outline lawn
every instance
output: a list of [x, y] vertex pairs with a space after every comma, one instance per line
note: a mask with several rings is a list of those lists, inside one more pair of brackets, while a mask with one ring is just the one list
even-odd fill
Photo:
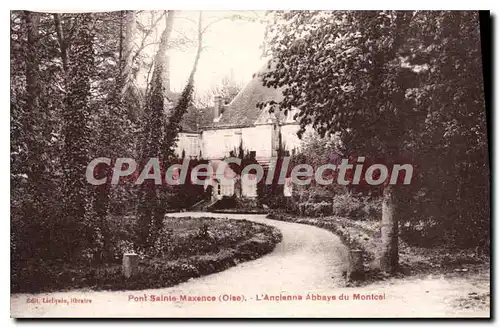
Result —
[[70, 265], [59, 262], [47, 262], [32, 260], [27, 261], [20, 269], [12, 271], [11, 292], [41, 292], [76, 289], [109, 290], [131, 290], [166, 287], [178, 284], [193, 278], [222, 271], [239, 263], [257, 258], [272, 251], [277, 243], [281, 241], [281, 233], [275, 228], [265, 225], [245, 220], [234, 220], [222, 218], [166, 218], [161, 255], [153, 256], [140, 256], [138, 274], [128, 279], [124, 278], [121, 271], [121, 265], [118, 261], [101, 265], [95, 265], [82, 263]]

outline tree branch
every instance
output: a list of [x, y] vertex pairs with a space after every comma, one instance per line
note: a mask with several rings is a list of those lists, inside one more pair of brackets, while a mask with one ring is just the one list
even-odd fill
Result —
[[144, 45], [147, 39], [151, 34], [153, 30], [158, 23], [163, 17], [165, 14], [165, 12], [163, 12], [154, 22], [142, 38], [141, 43], [138, 49], [134, 55], [132, 59], [132, 62], [135, 62], [137, 58], [144, 49], [145, 48], [152, 43]]

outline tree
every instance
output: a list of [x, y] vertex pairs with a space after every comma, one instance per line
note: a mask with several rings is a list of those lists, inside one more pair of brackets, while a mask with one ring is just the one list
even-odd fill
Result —
[[94, 22], [92, 14], [81, 14], [76, 16], [76, 22], [79, 26], [68, 57], [67, 92], [63, 117], [64, 150], [63, 155], [64, 185], [65, 208], [67, 219], [71, 221], [73, 228], [66, 233], [69, 255], [71, 259], [75, 259], [77, 251], [81, 251], [84, 246], [83, 242], [92, 242], [95, 237], [93, 229], [89, 223], [85, 222], [88, 209], [88, 191], [85, 179], [86, 168], [89, 161], [90, 140], [92, 132], [89, 126], [90, 116], [91, 77], [93, 73], [94, 58], [93, 53], [93, 26]]
[[[476, 115], [473, 125], [477, 129], [484, 131], [484, 117], [480, 84], [471, 85], [465, 78], [466, 74], [474, 74], [477, 62], [467, 63], [467, 58], [479, 59], [478, 50], [478, 30], [474, 13], [381, 11], [365, 12], [310, 12], [276, 12], [276, 22], [270, 30], [269, 50], [273, 57], [269, 66], [269, 71], [262, 75], [263, 84], [270, 87], [284, 87], [284, 99], [277, 105], [286, 112], [294, 107], [300, 109], [297, 118], [301, 125], [301, 134], [309, 124], [322, 136], [338, 133], [350, 151], [370, 157], [383, 158], [383, 163], [389, 167], [406, 159], [415, 159], [415, 150], [424, 145], [436, 147], [447, 134], [440, 131], [429, 143], [429, 130], [434, 130], [443, 124], [448, 125], [463, 115], [461, 108], [467, 108]], [[399, 186], [383, 183], [383, 211], [381, 229], [381, 239], [380, 266], [383, 271], [392, 272], [398, 267], [398, 222], [402, 203], [399, 199], [403, 193]], [[451, 74], [450, 66], [461, 64], [461, 74]], [[450, 116], [442, 118], [443, 106], [448, 108]], [[483, 147], [483, 143], [474, 137], [474, 146]], [[472, 94], [475, 102], [466, 99], [465, 94]], [[444, 69], [447, 74], [437, 74]], [[467, 128], [461, 125], [460, 130]]]
[[[157, 158], [159, 163], [163, 163], [165, 158], [164, 149], [164, 143], [167, 121], [166, 123], [165, 102], [164, 71], [167, 63], [167, 47], [172, 29], [175, 12], [169, 11], [165, 17], [166, 25], [161, 35], [160, 44], [155, 56], [153, 76], [145, 110], [145, 119], [142, 134], [141, 161], [141, 171], [145, 164], [150, 158]], [[155, 187], [155, 182], [148, 179], [142, 184], [140, 188], [138, 208], [138, 240], [140, 247], [147, 250], [152, 248], [163, 225], [163, 221], [165, 210], [164, 204], [159, 188]]]
[[[136, 118], [136, 108], [139, 103], [137, 91], [134, 84], [132, 57], [135, 53], [133, 40], [135, 32], [135, 26], [136, 16], [134, 11], [119, 11], [117, 12], [105, 13], [97, 15], [94, 29], [99, 48], [95, 53], [96, 59], [107, 58], [101, 65], [96, 65], [96, 69], [103, 80], [111, 81], [115, 83], [102, 85], [102, 101], [97, 101], [96, 112], [98, 112], [96, 122], [98, 134], [95, 139], [95, 146], [92, 152], [93, 157], [107, 157], [111, 158], [110, 166], [104, 165], [99, 167], [96, 173], [98, 178], [107, 177], [107, 182], [111, 181], [116, 158], [121, 157], [136, 157], [135, 136], [136, 126], [134, 122]], [[100, 247], [95, 257], [99, 260], [108, 260], [112, 254], [112, 234], [110, 224], [111, 216], [130, 210], [130, 204], [134, 200], [133, 196], [135, 189], [131, 182], [123, 181], [118, 185], [113, 187], [108, 183], [93, 187], [91, 196], [96, 219], [95, 220], [96, 227], [100, 233], [102, 247]], [[101, 79], [96, 79], [101, 85]]]
[[[138, 157], [138, 127], [130, 113], [130, 108], [136, 108], [137, 98], [143, 102], [136, 85], [137, 66], [144, 56], [142, 52], [149, 42], [139, 38], [139, 47], [134, 40], [138, 29], [146, 29], [144, 34], [151, 35], [155, 28], [158, 18], [149, 27], [136, 22], [136, 12], [120, 11], [116, 12], [84, 14], [56, 14], [13, 11], [11, 15], [11, 73], [12, 143], [11, 155], [12, 167], [11, 178], [13, 190], [12, 206], [13, 218], [12, 240], [17, 250], [15, 257], [22, 261], [34, 256], [50, 260], [62, 258], [80, 260], [85, 257], [106, 260], [111, 253], [118, 250], [113, 244], [112, 216], [123, 215], [131, 210], [136, 198], [136, 188], [129, 180], [111, 188], [109, 183], [99, 186], [90, 186], [85, 180], [85, 171], [81, 171], [82, 165], [97, 157], [112, 157], [111, 165], [99, 167], [93, 172], [99, 177], [107, 176], [109, 182], [115, 157]], [[142, 114], [142, 109], [135, 114]]]
[[[66, 75], [64, 69], [67, 62], [62, 60], [57, 36], [58, 32], [52, 15], [25, 11], [12, 11], [11, 16], [11, 98], [12, 118], [11, 122], [12, 136], [11, 158], [12, 162], [11, 180], [12, 184], [12, 233], [17, 249], [13, 258], [18, 257], [21, 261], [36, 257], [44, 260], [69, 257], [67, 243], [69, 239], [59, 231], [74, 229], [75, 224], [65, 216], [63, 197], [63, 179], [64, 173], [62, 169], [63, 139], [63, 115], [67, 93]], [[78, 26], [75, 15], [68, 15], [68, 20], [73, 24], [62, 27], [69, 40], [73, 38]]]
[[215, 96], [220, 96], [227, 104], [231, 102], [241, 90], [243, 88], [243, 84], [235, 80], [234, 76], [231, 73], [230, 75], [223, 77], [218, 85], [208, 90], [203, 94], [196, 97], [195, 101], [197, 106], [204, 108], [213, 105], [213, 100]]
[[[40, 32], [41, 28], [46, 26], [46, 22], [40, 14], [27, 11], [11, 13], [11, 40], [12, 44], [11, 61], [11, 183], [12, 191], [12, 219], [14, 223], [12, 229], [12, 242], [17, 251], [13, 256], [23, 258], [38, 255], [44, 256], [43, 240], [57, 225], [57, 220], [52, 220], [51, 216], [58, 213], [52, 197], [58, 195], [57, 161], [52, 159], [53, 149], [57, 143], [51, 138], [55, 133], [53, 118], [54, 110], [54, 102], [49, 101], [44, 97], [54, 91], [44, 83], [52, 68], [46, 61], [51, 55], [41, 47], [42, 38]], [[39, 68], [43, 65], [47, 68], [43, 71]], [[46, 192], [51, 189], [51, 193]]]
[[[289, 155], [282, 138], [281, 130], [279, 132], [278, 137], [278, 141], [276, 149], [276, 156], [275, 161], [271, 161], [270, 166], [264, 169], [264, 176], [260, 181], [257, 187], [257, 193], [259, 202], [273, 208], [282, 208], [286, 206], [286, 199], [284, 195], [284, 185], [280, 181], [280, 177], [283, 173], [284, 168], [283, 167], [285, 157]], [[289, 175], [290, 169], [284, 173], [287, 178]], [[271, 183], [267, 184], [268, 179], [270, 179]], [[272, 178], [267, 177], [272, 174]]]
[[[176, 159], [175, 148], [182, 118], [193, 101], [194, 79], [203, 48], [202, 14], [200, 11], [198, 22], [197, 51], [190, 75], [178, 101], [173, 107], [165, 103], [166, 79], [167, 59], [167, 50], [175, 13], [171, 10], [166, 17], [166, 27], [162, 34], [160, 44], [154, 60], [154, 69], [148, 95], [148, 104], [145, 112], [147, 116], [143, 134], [142, 159], [148, 159], [156, 156], [165, 168]], [[139, 226], [141, 244], [147, 248], [151, 247], [155, 242], [157, 234], [162, 228], [164, 215], [168, 202], [168, 185], [157, 188], [148, 181], [143, 185], [138, 208], [140, 215]]]

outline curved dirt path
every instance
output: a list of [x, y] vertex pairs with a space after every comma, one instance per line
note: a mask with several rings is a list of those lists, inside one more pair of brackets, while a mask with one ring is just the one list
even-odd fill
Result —
[[[379, 317], [436, 317], [461, 315], [468, 316], [472, 313], [458, 313], [442, 300], [447, 296], [456, 297], [456, 288], [438, 279], [419, 281], [386, 282], [361, 288], [345, 288], [342, 273], [347, 267], [347, 250], [338, 237], [330, 232], [313, 226], [270, 220], [263, 215], [251, 215], [192, 213], [169, 214], [175, 216], [213, 216], [252, 220], [277, 227], [283, 233], [283, 239], [271, 253], [253, 261], [245, 262], [222, 272], [194, 279], [172, 287], [139, 291], [76, 291], [34, 295], [16, 294], [11, 296], [11, 317], [171, 317]], [[73, 297], [90, 299], [93, 303], [79, 304], [70, 303], [66, 304], [40, 303], [45, 299], [61, 299], [70, 302]], [[193, 301], [179, 300], [182, 296], [193, 297], [202, 296], [214, 297], [215, 301], [198, 300]], [[383, 295], [381, 300], [355, 300], [356, 295]], [[152, 301], [151, 295], [166, 298], [176, 296], [177, 300]], [[296, 296], [295, 300], [281, 300], [279, 296]], [[39, 303], [27, 303], [32, 298], [38, 299]], [[266, 295], [276, 299], [265, 301]], [[335, 295], [335, 300], [327, 299]], [[325, 298], [317, 300], [318, 295]]]

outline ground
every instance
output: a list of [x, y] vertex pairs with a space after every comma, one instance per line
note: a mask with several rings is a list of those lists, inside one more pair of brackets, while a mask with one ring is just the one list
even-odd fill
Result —
[[[362, 287], [350, 288], [346, 286], [343, 274], [346, 269], [348, 251], [337, 236], [326, 230], [312, 226], [266, 219], [264, 215], [212, 214], [210, 216], [227, 217], [234, 219], [246, 219], [275, 226], [282, 232], [283, 240], [271, 253], [253, 261], [243, 263], [222, 272], [191, 280], [173, 287], [140, 291], [99, 292], [79, 291], [35, 295], [17, 294], [11, 295], [11, 316], [18, 317], [43, 316], [47, 317], [68, 316], [76, 317], [89, 316], [108, 317], [112, 316], [129, 317], [458, 317], [489, 317], [489, 306], [480, 306], [476, 303], [468, 308], [460, 307], [470, 300], [489, 292], [489, 276], [475, 277], [476, 280], [461, 276], [452, 277], [438, 276], [421, 276], [402, 279], [391, 279]], [[217, 301], [171, 301], [151, 302], [151, 295], [176, 296], [214, 296]], [[59, 299], [70, 300], [74, 297], [91, 299], [92, 303], [76, 304], [44, 304], [43, 300]], [[265, 301], [266, 296], [300, 295], [302, 300]], [[179, 213], [174, 216], [206, 216], [208, 213]], [[321, 300], [329, 296], [336, 296], [335, 300]], [[224, 294], [236, 301], [225, 301]], [[28, 303], [37, 298], [40, 303]]]
[[33, 293], [67, 291], [84, 288], [95, 290], [140, 290], [148, 288], [160, 288], [173, 286], [190, 279], [222, 271], [239, 263], [255, 259], [272, 251], [281, 238], [279, 230], [271, 226], [246, 220], [229, 220], [225, 218], [210, 218], [206, 217], [186, 218], [166, 217], [161, 235], [147, 254], [139, 253], [137, 273], [128, 279], [123, 279], [122, 266], [123, 253], [132, 251], [135, 225], [135, 216], [117, 219], [114, 235], [121, 241], [112, 243], [116, 248], [111, 248], [113, 257], [108, 256], [104, 262], [82, 261], [75, 263], [61, 261], [45, 262], [35, 258], [24, 262], [17, 262], [11, 273], [11, 293]]

